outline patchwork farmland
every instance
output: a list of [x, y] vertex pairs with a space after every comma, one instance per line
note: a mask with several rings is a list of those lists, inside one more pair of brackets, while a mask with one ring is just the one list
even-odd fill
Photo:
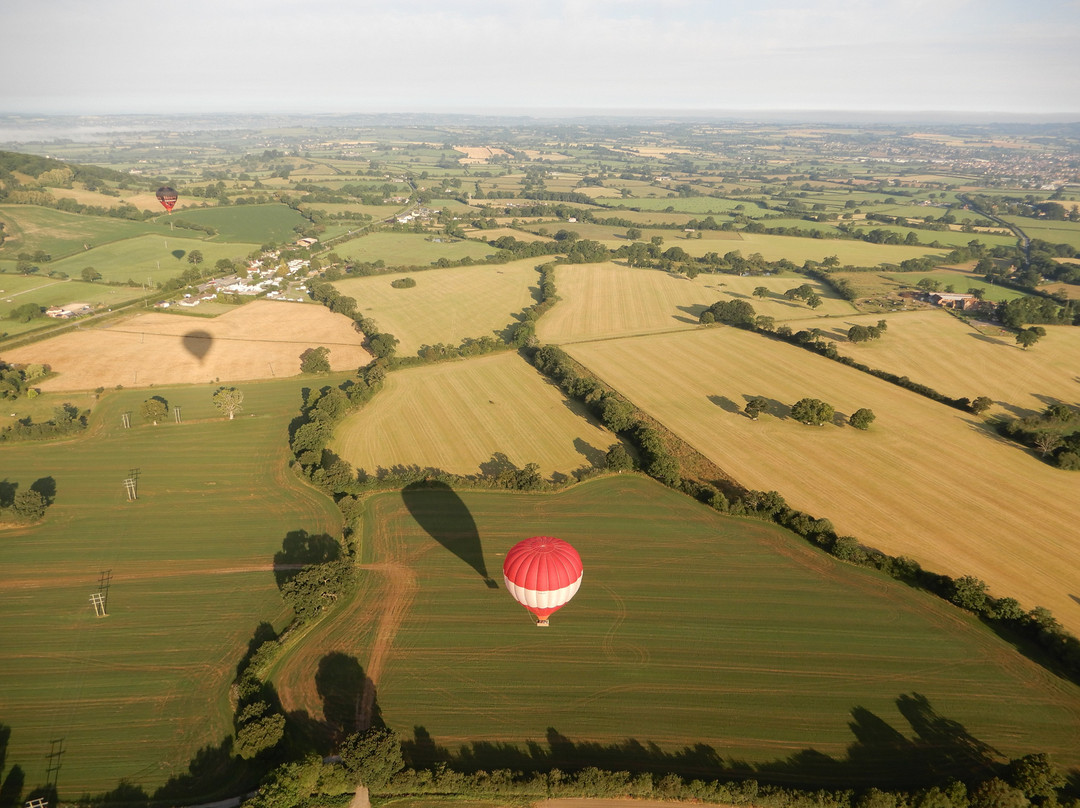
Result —
[[[1080, 763], [1080, 695], [1074, 667], [1026, 635], [867, 568], [844, 563], [771, 522], [726, 514], [707, 488], [693, 492], [715, 509], [653, 479], [700, 479], [691, 449], [728, 475], [733, 503], [739, 487], [780, 493], [791, 506], [828, 521], [847, 542], [915, 560], [934, 573], [973, 580], [1080, 633], [1077, 475], [998, 435], [996, 423], [1056, 406], [1078, 411], [1076, 222], [1066, 220], [1080, 191], [1057, 188], [1065, 219], [1050, 221], [1036, 195], [980, 160], [1001, 141], [987, 133], [724, 124], [494, 128], [432, 122], [348, 126], [327, 120], [323, 126], [30, 143], [0, 155], [0, 763], [25, 772], [25, 785], [0, 780], [0, 797], [49, 797], [51, 742], [64, 739], [56, 799], [165, 804], [203, 804], [253, 790], [276, 764], [333, 759], [351, 731], [384, 723], [420, 779], [473, 771], [552, 772], [568, 784], [586, 766], [630, 772], [635, 788], [668, 775], [847, 790], [836, 805], [849, 808], [872, 786], [908, 792], [912, 804], [937, 804], [916, 789], [1013, 775], [1010, 759], [1045, 751], [1076, 787]], [[586, 563], [581, 592], [541, 631], [498, 581], [503, 555], [519, 539], [541, 533], [571, 540]], [[922, 278], [997, 301], [1024, 300], [1043, 334], [1027, 351], [994, 309], [954, 317], [916, 296]], [[995, 403], [982, 415], [943, 405], [765, 333], [780, 328], [834, 345], [840, 354], [954, 397], [988, 396]], [[1017, 177], [1051, 153], [1054, 173], [1070, 163], [1071, 143], [1051, 130], [1005, 138], [1026, 144]], [[612, 389], [544, 375], [529, 361], [556, 345]], [[635, 420], [634, 407], [687, 447], [664, 475]], [[700, 321], [715, 303], [749, 304], [760, 332]], [[790, 416], [792, 403], [807, 396], [835, 405], [833, 422], [807, 427]], [[1003, 211], [1036, 238], [1029, 254], [974, 202]], [[253, 285], [189, 309], [178, 304], [235, 275]], [[211, 398], [224, 385], [243, 392], [242, 409], [230, 421]], [[95, 315], [56, 323], [44, 309], [83, 300]], [[30, 489], [47, 504], [43, 519], [25, 519], [15, 502]], [[162, 214], [153, 191], [166, 180], [181, 194], [173, 215]], [[302, 352], [327, 347], [330, 371], [300, 367]], [[887, 323], [881, 339], [852, 344], [847, 329]], [[95, 617], [88, 597], [106, 586], [109, 616]], [[860, 407], [877, 414], [867, 431], [846, 424]], [[88, 410], [85, 430], [50, 428]], [[766, 400], [756, 422], [744, 414], [753, 397]], [[502, 792], [483, 806], [523, 803]], [[55, 156], [94, 163], [67, 169]]]

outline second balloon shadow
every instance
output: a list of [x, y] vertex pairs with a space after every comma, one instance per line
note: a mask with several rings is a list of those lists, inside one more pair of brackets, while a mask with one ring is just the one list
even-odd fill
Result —
[[431, 537], [478, 573], [489, 588], [497, 588], [497, 583], [489, 576], [476, 523], [467, 507], [454, 490], [446, 483], [425, 481], [410, 484], [402, 490], [403, 500], [411, 515]]

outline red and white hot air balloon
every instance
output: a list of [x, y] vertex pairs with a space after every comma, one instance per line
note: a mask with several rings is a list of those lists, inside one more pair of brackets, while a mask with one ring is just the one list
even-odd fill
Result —
[[579, 554], [569, 543], [557, 538], [537, 536], [523, 540], [512, 547], [506, 555], [503, 566], [505, 586], [513, 598], [536, 616], [538, 626], [547, 626], [549, 616], [570, 601], [579, 589], [584, 571]]

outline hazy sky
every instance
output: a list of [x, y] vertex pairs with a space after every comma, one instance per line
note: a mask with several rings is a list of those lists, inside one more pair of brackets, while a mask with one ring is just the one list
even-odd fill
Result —
[[1, 0], [0, 18], [5, 34], [0, 54], [0, 112], [58, 113], [491, 111], [500, 109], [871, 110], [1040, 113], [1080, 113], [1080, 0], [741, 0], [498, 0], [101, 0]]

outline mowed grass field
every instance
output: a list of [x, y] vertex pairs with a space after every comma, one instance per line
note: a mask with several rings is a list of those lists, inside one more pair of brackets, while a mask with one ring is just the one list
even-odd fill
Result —
[[[589, 482], [557, 494], [541, 496], [500, 492], [392, 492], [371, 497], [362, 520], [365, 570], [360, 594], [312, 632], [275, 670], [274, 680], [286, 708], [318, 713], [322, 701], [311, 682], [320, 658], [333, 651], [355, 658], [375, 683], [377, 704], [386, 723], [409, 741], [417, 728], [454, 753], [474, 742], [547, 748], [550, 731], [577, 743], [620, 744], [630, 739], [671, 753], [703, 743], [725, 759], [768, 765], [808, 751], [841, 760], [864, 753], [854, 782], [896, 776], [896, 738], [885, 752], [871, 740], [887, 726], [907, 739], [919, 737], [899, 708], [924, 698], [925, 718], [947, 720], [1008, 758], [1033, 749], [1048, 750], [1063, 767], [1080, 763], [1080, 691], [1023, 658], [973, 619], [937, 600], [865, 570], [839, 563], [771, 524], [724, 517], [640, 475], [623, 475]], [[506, 592], [499, 574], [504, 553], [520, 539], [536, 534], [561, 536], [579, 549], [585, 570], [581, 590], [544, 630]], [[961, 732], [955, 739], [922, 737], [947, 759], [949, 743], [963, 744]], [[588, 747], [573, 752], [576, 764], [602, 763]], [[498, 581], [497, 589], [485, 586], [484, 573]]]
[[1053, 399], [1080, 408], [1080, 329], [1067, 326], [1045, 326], [1048, 335], [1030, 349], [1024, 351], [1015, 342], [1014, 333], [989, 324], [970, 325], [939, 309], [886, 314], [888, 329], [881, 339], [855, 345], [846, 341], [847, 330], [854, 324], [873, 325], [882, 317], [867, 315], [823, 321], [791, 322], [792, 329], [818, 327], [825, 332], [826, 338], [836, 340], [841, 353], [869, 366], [911, 378], [953, 398], [989, 396], [1000, 406], [989, 414], [1015, 414], [1016, 409], [1040, 413]]
[[431, 467], [459, 474], [478, 474], [497, 452], [505, 455], [507, 461], [520, 469], [535, 461], [546, 478], [555, 473], [568, 474], [579, 467], [602, 463], [602, 454], [619, 439], [584, 414], [584, 408], [567, 400], [516, 353], [504, 353], [464, 361], [438, 364], [390, 374], [385, 387], [371, 403], [347, 417], [336, 429], [330, 448], [346, 460], [369, 474], [397, 465]]
[[[511, 323], [517, 322], [514, 316], [536, 302], [540, 278], [536, 269], [543, 259], [528, 259], [501, 265], [446, 268], [346, 279], [332, 284], [344, 295], [356, 298], [359, 311], [375, 320], [381, 331], [393, 334], [399, 341], [397, 352], [403, 355], [414, 354], [422, 345], [443, 343], [457, 345], [465, 338], [477, 338], [503, 332]], [[392, 281], [405, 277], [413, 278], [417, 285], [411, 288], [393, 288]]]
[[186, 257], [196, 249], [203, 254], [203, 268], [212, 266], [221, 258], [240, 259], [258, 248], [258, 244], [231, 243], [217, 244], [182, 235], [193, 232], [177, 230], [173, 233], [144, 235], [107, 244], [49, 264], [48, 269], [62, 271], [77, 279], [85, 267], [91, 266], [101, 273], [103, 281], [124, 283], [130, 279], [141, 284], [149, 281], [154, 285], [178, 276], [192, 266]]
[[440, 258], [458, 260], [463, 258], [482, 259], [498, 251], [486, 244], [472, 240], [456, 241], [437, 236], [442, 241], [434, 241], [432, 236], [420, 234], [383, 231], [349, 240], [336, 245], [335, 251], [345, 259], [360, 262], [371, 262], [382, 260], [389, 266], [407, 266], [429, 267]]
[[[0, 205], [0, 221], [4, 222], [4, 241], [0, 248], [0, 257], [15, 259], [19, 253], [43, 250], [55, 261], [70, 254], [87, 252], [87, 244], [91, 247], [150, 233], [168, 233], [167, 229], [151, 223], [81, 215], [29, 205]], [[51, 264], [44, 264], [44, 271], [53, 268]]]
[[[792, 507], [832, 520], [838, 531], [888, 553], [912, 557], [928, 568], [955, 576], [973, 575], [987, 582], [993, 594], [1016, 597], [1024, 607], [1045, 606], [1074, 633], [1080, 628], [1077, 582], [1080, 578], [1080, 502], [1075, 475], [1052, 467], [1000, 437], [980, 418], [968, 415], [796, 347], [728, 326], [686, 332], [567, 345], [566, 351], [749, 488], [779, 491]], [[878, 416], [868, 431], [832, 425], [811, 428], [788, 418], [790, 405], [806, 396], [832, 403], [840, 419], [865, 406]], [[754, 422], [740, 412], [751, 395], [770, 399], [769, 414]]]
[[172, 214], [178, 219], [212, 227], [218, 232], [211, 240], [223, 242], [242, 242], [256, 244], [290, 242], [297, 238], [295, 227], [308, 224], [307, 220], [297, 211], [285, 205], [284, 204], [238, 205], [185, 211]]
[[[43, 784], [50, 739], [65, 739], [58, 787], [62, 800], [113, 789], [122, 777], [151, 791], [182, 772], [200, 748], [220, 744], [233, 730], [228, 688], [257, 624], [265, 620], [280, 628], [287, 618], [272, 573], [273, 556], [290, 530], [339, 535], [341, 519], [330, 499], [299, 483], [287, 469], [286, 429], [299, 406], [301, 381], [245, 385], [244, 414], [229, 422], [211, 406], [212, 386], [155, 390], [183, 412], [184, 424], [143, 425], [138, 413], [145, 391], [106, 394], [97, 405], [88, 435], [59, 443], [30, 442], [0, 446], [0, 478], [24, 488], [43, 478], [52, 478], [56, 498], [41, 525], [0, 530], [0, 719], [12, 731], [5, 762], [25, 769], [27, 789]], [[111, 571], [107, 618], [94, 618], [89, 600], [103, 571]], [[138, 501], [128, 503], [122, 480], [138, 468]], [[121, 412], [132, 411], [132, 429], [121, 429]]]
[[[693, 279], [659, 270], [630, 268], [614, 263], [562, 266], [557, 269], [556, 282], [560, 300], [537, 324], [537, 335], [542, 342], [560, 343], [698, 327], [699, 315], [712, 304], [722, 300], [742, 299], [748, 301], [758, 314], [774, 317], [778, 322], [794, 318], [855, 314], [855, 309], [816, 281], [800, 276], [741, 276], [722, 274], [700, 274]], [[783, 293], [805, 283], [814, 288], [823, 299], [822, 305], [814, 311], [801, 302], [784, 299]], [[758, 298], [752, 294], [759, 285], [771, 291], [768, 297]]]
[[154, 311], [107, 323], [104, 327], [79, 330], [4, 352], [7, 363], [48, 363], [58, 375], [39, 384], [44, 391], [85, 390], [100, 387], [143, 387], [166, 384], [232, 382], [299, 375], [301, 353], [308, 348], [327, 346], [332, 370], [354, 369], [371, 362], [371, 356], [362, 346], [363, 336], [353, 328], [352, 321], [319, 305], [257, 300], [216, 318], [199, 318]]
[[44, 307], [75, 302], [84, 302], [96, 307], [109, 307], [129, 301], [145, 294], [145, 290], [133, 287], [110, 286], [99, 283], [89, 283], [74, 279], [63, 280], [40, 276], [26, 276], [0, 275], [0, 332], [18, 333], [54, 323], [51, 319], [34, 318], [25, 324], [7, 319], [7, 315], [14, 309], [28, 303], [34, 303]]
[[[799, 264], [807, 260], [821, 261], [830, 256], [836, 256], [841, 265], [874, 266], [884, 263], [897, 264], [911, 258], [929, 257], [938, 259], [947, 254], [948, 250], [938, 250], [923, 246], [885, 245], [853, 240], [832, 240], [761, 234], [741, 233], [743, 243], [738, 246], [744, 257], [757, 252], [770, 262], [785, 258]], [[680, 243], [693, 256], [700, 254], [686, 245], [706, 245], [704, 252], [717, 247], [708, 247], [709, 240]]]

